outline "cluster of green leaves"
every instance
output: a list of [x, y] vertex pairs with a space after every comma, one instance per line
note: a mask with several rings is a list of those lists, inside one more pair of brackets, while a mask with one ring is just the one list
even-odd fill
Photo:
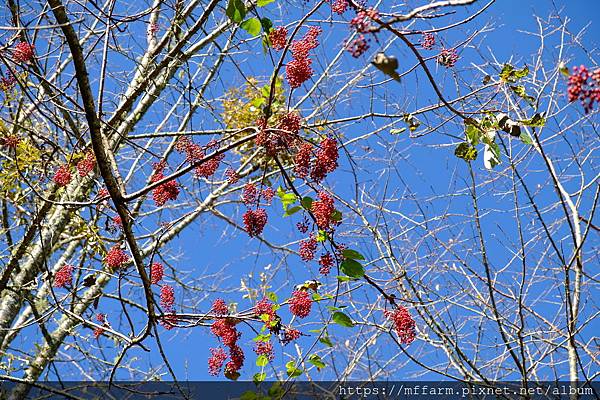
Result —
[[[263, 18], [251, 17], [246, 19], [248, 12], [243, 0], [229, 0], [226, 10], [226, 14], [232, 21], [236, 23], [249, 34], [254, 37], [259, 35], [262, 29], [267, 35], [274, 25], [271, 20], [267, 18]], [[263, 7], [275, 1], [276, 0], [257, 0], [257, 7]]]
[[533, 106], [535, 98], [527, 94], [525, 87], [522, 85], [513, 85], [521, 79], [525, 77], [529, 74], [529, 70], [527, 66], [521, 69], [517, 69], [512, 65], [508, 63], [504, 65], [502, 70], [500, 74], [500, 78], [502, 82], [507, 83], [514, 94], [523, 99], [529, 104]]

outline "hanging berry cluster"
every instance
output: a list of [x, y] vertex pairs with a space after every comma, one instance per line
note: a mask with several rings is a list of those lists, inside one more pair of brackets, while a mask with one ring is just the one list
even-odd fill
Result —
[[207, 160], [204, 159], [209, 151], [211, 153], [219, 150], [219, 143], [215, 140], [210, 141], [203, 147], [200, 145], [195, 143], [188, 138], [184, 136], [179, 138], [175, 146], [176, 150], [186, 155], [186, 161], [195, 166], [195, 175], [198, 177], [208, 178], [215, 174], [221, 162], [226, 157], [224, 153], [215, 154]]
[[74, 270], [74, 266], [66, 264], [55, 273], [54, 277], [53, 286], [56, 288], [64, 288], [72, 284], [72, 275]]
[[346, 44], [346, 49], [353, 57], [357, 58], [363, 55], [369, 48], [370, 39], [364, 36], [369, 33], [375, 34], [371, 31], [373, 27], [372, 22], [378, 20], [379, 16], [377, 11], [372, 8], [368, 8], [370, 9], [357, 11], [356, 15], [350, 22], [350, 28], [355, 30], [357, 34], [356, 38]]
[[214, 334], [228, 350], [228, 355], [223, 348], [210, 349], [212, 355], [208, 361], [210, 375], [218, 375], [225, 361], [229, 358], [224, 370], [225, 376], [231, 379], [237, 379], [240, 370], [244, 363], [245, 355], [242, 349], [237, 343], [241, 335], [236, 326], [239, 321], [232, 318], [227, 317], [228, 311], [225, 302], [221, 299], [217, 299], [213, 304], [212, 311], [216, 317], [210, 329], [212, 334]]
[[[179, 194], [179, 188], [177, 182], [174, 180], [170, 180], [153, 189], [152, 194], [156, 206], [160, 206], [164, 205], [167, 201], [172, 200], [176, 200]], [[161, 162], [154, 164], [154, 172], [151, 179], [151, 182], [156, 182], [161, 181], [164, 177], [164, 170], [166, 167], [166, 161], [161, 161]]]
[[[319, 44], [317, 38], [323, 30], [319, 27], [311, 26], [306, 34], [299, 40], [294, 40], [291, 45], [292, 60], [287, 63], [286, 68], [286, 78], [291, 88], [298, 88], [306, 81], [311, 78], [313, 74], [313, 70], [311, 66], [312, 60], [309, 56], [310, 51], [316, 48]], [[269, 37], [275, 50], [282, 50], [287, 42], [287, 30], [284, 26], [271, 30]]]
[[569, 76], [567, 93], [569, 102], [580, 101], [586, 114], [593, 110], [595, 103], [600, 102], [600, 68], [595, 68], [592, 73], [584, 66], [582, 65], [578, 67], [574, 66], [570, 75]]

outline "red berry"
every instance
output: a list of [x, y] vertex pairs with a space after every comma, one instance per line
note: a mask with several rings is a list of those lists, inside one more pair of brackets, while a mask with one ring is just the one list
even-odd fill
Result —
[[394, 327], [399, 337], [401, 343], [405, 344], [409, 344], [413, 342], [416, 336], [415, 327], [416, 326], [415, 322], [406, 308], [402, 306], [398, 306], [398, 308], [392, 311], [384, 311], [384, 314], [387, 319], [393, 321]]
[[64, 164], [57, 169], [53, 178], [53, 180], [59, 187], [63, 187], [67, 185], [71, 182], [72, 176], [69, 165], [68, 164]]
[[292, 294], [292, 296], [288, 303], [289, 304], [290, 312], [294, 315], [300, 318], [305, 318], [310, 314], [312, 305], [312, 301], [308, 292], [303, 290], [295, 290]]
[[15, 47], [13, 51], [13, 60], [18, 63], [22, 63], [29, 62], [33, 58], [34, 54], [34, 45], [29, 44], [25, 42], [19, 42]]
[[83, 177], [89, 174], [94, 168], [95, 167], [96, 161], [93, 151], [88, 151], [85, 155], [84, 159], [83, 159], [77, 163], [77, 169], [80, 176]]
[[165, 309], [171, 311], [175, 301], [174, 294], [174, 289], [172, 286], [168, 285], [164, 285], [161, 287], [160, 294], [160, 305]]
[[110, 267], [114, 269], [123, 267], [123, 265], [129, 261], [129, 257], [125, 253], [119, 244], [115, 244], [107, 253], [104, 259], [105, 263]]
[[208, 361], [209, 370], [209, 374], [214, 376], [218, 375], [225, 361], [228, 357], [224, 349], [220, 348], [210, 348], [211, 356]]
[[287, 41], [287, 28], [282, 26], [271, 30], [269, 33], [269, 39], [271, 43], [272, 48], [276, 50], [282, 50], [285, 48]]
[[163, 279], [164, 273], [164, 267], [161, 263], [155, 262], [151, 264], [150, 271], [150, 279], [152, 284], [157, 284]]
[[252, 237], [257, 236], [261, 234], [267, 222], [267, 214], [265, 210], [261, 208], [257, 208], [256, 210], [248, 210], [243, 216], [243, 220], [246, 232]]
[[54, 278], [53, 286], [56, 288], [63, 288], [71, 285], [72, 281], [72, 275], [74, 268], [72, 265], [67, 264], [62, 267], [55, 273]]
[[227, 305], [223, 299], [218, 298], [214, 301], [212, 305], [211, 310], [214, 314], [224, 316], [222, 315], [226, 315], [229, 313]]

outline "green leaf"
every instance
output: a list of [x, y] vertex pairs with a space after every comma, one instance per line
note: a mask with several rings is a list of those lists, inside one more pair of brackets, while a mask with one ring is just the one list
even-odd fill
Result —
[[286, 210], [283, 216], [286, 217], [290, 216], [303, 209], [302, 208], [301, 206], [293, 206], [295, 207], [291, 207]]
[[297, 200], [297, 198], [295, 194], [291, 193], [286, 193], [280, 186], [277, 191], [278, 196], [282, 202], [283, 208], [286, 212], [290, 205], [294, 204]]
[[309, 210], [312, 208], [312, 204], [314, 200], [313, 198], [306, 196], [307, 197], [303, 197], [301, 201], [302, 206], [306, 209]]
[[309, 362], [317, 367], [317, 369], [321, 369], [326, 367], [326, 364], [322, 361], [321, 357], [316, 354], [313, 354], [309, 356], [308, 360]]
[[257, 6], [262, 7], [263, 7], [275, 1], [276, 0], [258, 0], [257, 2]]
[[321, 243], [326, 241], [328, 236], [326, 232], [322, 230], [319, 230], [316, 238], [317, 242]]
[[270, 300], [274, 302], [277, 302], [278, 298], [277, 294], [275, 292], [271, 292], [271, 291], [266, 293], [266, 297]]
[[510, 86], [511, 90], [518, 96], [522, 98], [528, 102], [528, 103], [533, 104], [535, 100], [535, 98], [531, 96], [527, 95], [524, 86], [520, 85], [518, 86]]
[[267, 365], [268, 363], [268, 358], [264, 355], [259, 355], [256, 361], [256, 365], [260, 367], [263, 367]]
[[[264, 32], [268, 34], [272, 28], [273, 26], [273, 22], [268, 18], [264, 17], [260, 19], [261, 24]], [[275, 0], [271, 0], [273, 1]]]
[[498, 145], [494, 141], [490, 144], [486, 144], [484, 150], [484, 164], [486, 168], [491, 169], [500, 164], [501, 163], [500, 158], [500, 150]]
[[350, 259], [345, 259], [340, 266], [341, 271], [345, 274], [353, 278], [359, 278], [364, 277], [365, 271], [362, 265], [358, 262], [354, 260]]
[[240, 24], [241, 28], [245, 30], [247, 32], [252, 36], [257, 36], [259, 35], [261, 30], [261, 25], [262, 27], [260, 20], [257, 18], [250, 18]]
[[479, 128], [478, 129], [475, 125], [469, 124], [466, 120], [465, 122], [465, 134], [468, 141], [472, 146], [476, 146], [479, 142], [482, 134]]
[[342, 219], [342, 214], [339, 210], [335, 210], [331, 215], [331, 220], [336, 222], [340, 222]]
[[503, 68], [500, 74], [501, 80], [508, 83], [514, 83], [521, 79], [529, 74], [529, 70], [527, 66], [520, 70], [515, 69], [512, 65], [508, 64], [504, 64]]
[[266, 377], [266, 373], [262, 372], [260, 373], [258, 373], [254, 374], [253, 379], [254, 383], [264, 382], [262, 381], [264, 381]]
[[532, 145], [533, 143], [533, 141], [529, 134], [526, 132], [522, 132], [520, 136], [519, 137], [522, 142], [527, 145]]
[[393, 135], [399, 134], [407, 130], [405, 129], [407, 128], [402, 128], [398, 129], [392, 129], [390, 130], [390, 134], [395, 134]]
[[319, 341], [329, 347], [333, 347], [333, 344], [330, 339], [329, 336], [324, 336], [320, 338]]
[[242, 22], [246, 15], [246, 8], [242, 0], [229, 0], [229, 2], [226, 10], [226, 14], [233, 22], [240, 23]]
[[258, 398], [258, 397], [257, 393], [250, 391], [246, 391], [240, 396], [240, 400], [257, 400]]
[[355, 279], [347, 276], [337, 276], [337, 280], [341, 282], [347, 282], [352, 280], [356, 280]]
[[296, 377], [301, 375], [303, 371], [297, 368], [294, 361], [289, 361], [291, 362], [286, 363], [286, 367], [288, 376], [292, 377]]
[[345, 314], [341, 312], [335, 312], [332, 317], [334, 323], [336, 323], [339, 325], [346, 327], [352, 327], [355, 325], [354, 324], [350, 318]]
[[464, 142], [459, 144], [456, 148], [454, 153], [456, 157], [460, 158], [468, 162], [472, 161], [476, 159], [478, 154], [477, 149], [473, 146], [466, 142]]
[[347, 259], [360, 260], [365, 260], [365, 257], [361, 254], [355, 250], [350, 249], [346, 249], [342, 251], [342, 255]]
[[543, 115], [538, 113], [532, 117], [532, 118], [524, 120], [520, 120], [518, 121], [524, 125], [532, 127], [542, 127], [545, 125], [546, 121]]

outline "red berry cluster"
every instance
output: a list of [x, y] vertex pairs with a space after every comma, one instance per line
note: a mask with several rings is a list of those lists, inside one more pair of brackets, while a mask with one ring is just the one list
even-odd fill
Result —
[[320, 257], [318, 262], [320, 266], [319, 271], [322, 275], [328, 275], [330, 272], [334, 264], [334, 259], [331, 253], [327, 252]]
[[291, 48], [292, 54], [292, 59], [286, 66], [286, 77], [288, 82], [292, 88], [298, 88], [306, 81], [312, 77], [313, 71], [311, 66], [312, 62], [308, 53], [319, 45], [317, 38], [322, 31], [321, 27], [309, 27], [309, 30], [302, 39], [292, 42]]
[[370, 9], [358, 11], [356, 15], [350, 22], [350, 26], [354, 28], [358, 33], [368, 33], [371, 29], [372, 26], [371, 21], [375, 21], [378, 20], [379, 16], [377, 11], [371, 8]]
[[111, 221], [114, 227], [122, 227], [122, 221], [121, 216], [117, 215], [115, 215], [112, 219]]
[[283, 344], [286, 345], [291, 342], [296, 340], [301, 336], [301, 332], [299, 330], [291, 328], [288, 328], [284, 330], [284, 332], [282, 340]]
[[268, 299], [264, 298], [255, 304], [253, 311], [256, 316], [260, 318], [264, 315], [268, 317], [264, 320], [266, 328], [270, 329], [272, 327], [272, 323], [276, 321], [277, 319], [276, 313], [272, 303]]
[[333, 0], [331, 4], [331, 8], [333, 12], [340, 15], [344, 13], [348, 8], [349, 5], [348, 0]]
[[88, 151], [85, 155], [85, 157], [77, 163], [77, 168], [78, 172], [81, 177], [85, 177], [87, 175], [94, 169], [96, 162], [95, 156], [93, 152], [94, 151]]
[[160, 293], [160, 304], [167, 312], [171, 312], [173, 308], [175, 300], [174, 293], [174, 289], [171, 285], [165, 284], [161, 286]]
[[317, 248], [317, 241], [313, 233], [311, 233], [308, 239], [304, 240], [300, 242], [300, 246], [299, 253], [303, 261], [307, 262], [313, 260], [315, 256], [315, 252]]
[[181, 152], [186, 154], [186, 161], [195, 165], [195, 175], [198, 177], [203, 177], [208, 178], [215, 174], [221, 162], [224, 158], [225, 154], [221, 153], [213, 156], [208, 160], [203, 161], [206, 155], [206, 151], [217, 151], [219, 148], [219, 144], [214, 140], [209, 141], [204, 148], [198, 144], [194, 143], [186, 137], [182, 137], [178, 139], [175, 147], [177, 151]]
[[15, 87], [17, 81], [16, 80], [15, 76], [11, 73], [10, 72], [8, 77], [1, 77], [0, 80], [0, 90], [6, 92], [10, 91], [11, 90]]
[[319, 199], [313, 202], [311, 208], [316, 221], [318, 228], [324, 230], [328, 230], [332, 228], [340, 222], [332, 219], [335, 212], [334, 201], [333, 197], [326, 192], [320, 191], [318, 195]]
[[434, 34], [432, 33], [424, 33], [421, 40], [420, 44], [423, 49], [429, 50], [433, 49], [436, 43], [436, 39]]
[[[155, 202], [156, 206], [160, 206], [164, 205], [167, 201], [172, 200], [176, 200], [178, 196], [179, 192], [179, 188], [177, 182], [174, 180], [170, 180], [153, 189], [152, 193], [154, 202]], [[151, 182], [157, 182], [164, 179], [164, 169], [166, 168], [166, 164], [163, 160], [161, 162], [154, 164], [154, 172], [151, 178]]]
[[[106, 314], [101, 313], [97, 313], [96, 318], [97, 322], [101, 324], [106, 326], [107, 324], [106, 318]], [[100, 327], [96, 327], [93, 332], [93, 334], [96, 339], [103, 334], [104, 330], [104, 329]]]
[[264, 119], [257, 121], [257, 125], [261, 128], [255, 139], [255, 143], [259, 146], [264, 147], [268, 155], [273, 156], [277, 154], [280, 151], [288, 149], [294, 145], [298, 140], [298, 134], [301, 127], [301, 123], [302, 119], [298, 113], [294, 112], [289, 112], [281, 118], [275, 129], [267, 127]]
[[300, 318], [305, 318], [310, 314], [312, 305], [312, 300], [308, 292], [304, 290], [295, 290], [292, 294], [292, 296], [288, 302], [289, 307], [292, 314]]
[[263, 355], [268, 358], [266, 359], [273, 360], [274, 358], [273, 349], [273, 345], [270, 341], [264, 342], [265, 341], [260, 341], [255, 344], [254, 352], [258, 355]]
[[217, 315], [224, 316], [222, 315], [227, 315], [229, 311], [227, 305], [223, 299], [217, 298], [219, 299], [214, 300], [214, 301], [211, 308], [211, 312]]
[[13, 134], [11, 134], [0, 139], [0, 145], [5, 146], [11, 148], [16, 148], [20, 142], [21, 141], [19, 137]]
[[[237, 330], [235, 321], [227, 318], [218, 318], [211, 326], [211, 332], [220, 339], [225, 346], [229, 348], [229, 356], [230, 360], [225, 367], [225, 372], [226, 376], [234, 376], [240, 370], [243, 365], [245, 357], [242, 349], [236, 344], [241, 334]], [[213, 365], [212, 371], [214, 375], [218, 374], [222, 365], [222, 361], [219, 366], [217, 362], [220, 359], [225, 360], [220, 353], [219, 359], [209, 359], [209, 371]]]
[[311, 174], [311, 178], [316, 182], [320, 182], [325, 178], [327, 174], [332, 172], [337, 168], [339, 155], [336, 140], [327, 136], [320, 144], [320, 148], [316, 151], [316, 155]]
[[361, 56], [370, 48], [369, 43], [370, 39], [367, 39], [363, 34], [359, 34], [355, 39], [346, 44], [346, 49], [355, 59]]
[[267, 222], [268, 217], [265, 209], [261, 208], [258, 208], [254, 210], [248, 210], [244, 213], [243, 217], [243, 221], [246, 231], [249, 235], [251, 237], [257, 236], [261, 234]]
[[269, 33], [269, 39], [271, 43], [272, 48], [276, 50], [282, 50], [285, 48], [287, 41], [287, 36], [288, 32], [286, 27], [282, 26], [277, 28], [272, 29]]
[[161, 263], [155, 262], [151, 264], [150, 269], [150, 280], [152, 284], [157, 284], [163, 279], [164, 273], [164, 267]]
[[171, 310], [163, 315], [160, 319], [160, 323], [162, 327], [168, 330], [170, 330], [174, 328], [179, 320], [178, 316], [174, 310]]
[[62, 164], [56, 171], [53, 177], [53, 181], [60, 187], [63, 187], [67, 185], [71, 182], [72, 176], [69, 165], [67, 164]]
[[252, 206], [258, 199], [258, 190], [254, 184], [252, 183], [247, 183], [244, 187], [242, 193], [242, 197], [241, 195], [242, 200], [246, 206]]
[[398, 306], [395, 310], [391, 311], [385, 310], [384, 314], [387, 319], [393, 321], [394, 327], [399, 337], [401, 343], [405, 344], [409, 344], [413, 342], [416, 336], [415, 326], [416, 325], [414, 320], [406, 308], [402, 306]]
[[223, 348], [219, 347], [220, 348], [210, 348], [211, 356], [208, 361], [208, 367], [210, 375], [217, 376], [220, 372], [224, 363], [228, 356]]
[[71, 285], [72, 281], [72, 276], [74, 268], [72, 265], [66, 264], [55, 273], [54, 277], [53, 286], [56, 288], [63, 288]]
[[297, 177], [304, 179], [309, 174], [311, 155], [312, 157], [313, 145], [308, 142], [304, 142], [300, 147], [294, 158], [294, 172]]
[[228, 168], [225, 172], [225, 175], [229, 184], [234, 184], [238, 182], [240, 178], [240, 177], [237, 172], [233, 169], [232, 168]]
[[449, 68], [454, 67], [459, 58], [459, 56], [456, 50], [457, 49], [442, 49], [440, 53], [437, 57], [437, 62], [441, 65], [447, 68]]
[[261, 192], [261, 195], [267, 205], [270, 205], [275, 194], [275, 191], [270, 187], [266, 187], [268, 188], [263, 188]]
[[18, 63], [24, 63], [28, 62], [33, 58], [34, 54], [34, 46], [26, 42], [19, 42], [15, 47], [13, 51], [13, 60]]
[[596, 68], [592, 73], [584, 66], [582, 65], [578, 67], [576, 66], [572, 67], [572, 72], [569, 76], [568, 85], [568, 98], [569, 102], [580, 100], [586, 114], [592, 111], [596, 102], [600, 102], [600, 68]]
[[104, 262], [111, 268], [115, 269], [124, 267], [122, 266], [129, 261], [129, 258], [123, 250], [119, 244], [115, 244], [108, 252], [104, 258]]

